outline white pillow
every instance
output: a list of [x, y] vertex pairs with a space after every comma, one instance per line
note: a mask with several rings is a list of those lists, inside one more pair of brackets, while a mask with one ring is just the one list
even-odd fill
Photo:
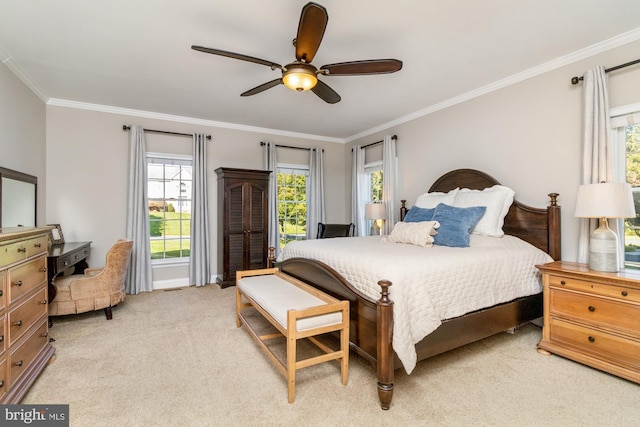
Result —
[[448, 205], [452, 205], [454, 201], [456, 195], [459, 191], [459, 188], [456, 188], [446, 193], [442, 192], [437, 192], [425, 193], [418, 197], [415, 202], [414, 206], [427, 209], [435, 208], [439, 203], [443, 203]]
[[382, 239], [386, 241], [398, 243], [405, 243], [425, 247], [432, 246], [434, 241], [432, 236], [437, 233], [435, 229], [439, 227], [440, 225], [438, 221], [430, 221], [414, 222], [408, 223], [400, 221], [401, 222], [396, 223], [391, 234]]
[[489, 236], [500, 237], [504, 235], [502, 228], [504, 224], [504, 218], [507, 214], [512, 203], [515, 193], [511, 188], [498, 185], [481, 190], [462, 189], [456, 194], [453, 206], [460, 207], [485, 206], [487, 210], [471, 233], [485, 235]]

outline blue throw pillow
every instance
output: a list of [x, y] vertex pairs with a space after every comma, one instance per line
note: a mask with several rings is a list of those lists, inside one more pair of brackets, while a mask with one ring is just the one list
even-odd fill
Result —
[[486, 211], [486, 207], [482, 206], [463, 208], [455, 207], [440, 203], [436, 207], [432, 220], [440, 222], [440, 226], [437, 230], [437, 234], [434, 237], [434, 244], [438, 245], [456, 247], [469, 247], [469, 235]]
[[431, 221], [434, 214], [436, 208], [421, 208], [414, 206], [408, 211], [403, 221], [406, 222], [416, 222]]

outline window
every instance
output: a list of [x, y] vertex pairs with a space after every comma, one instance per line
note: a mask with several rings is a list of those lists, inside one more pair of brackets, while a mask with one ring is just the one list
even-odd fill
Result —
[[155, 153], [148, 153], [147, 157], [148, 175], [148, 193], [151, 259], [153, 263], [160, 263], [164, 261], [188, 261], [190, 250], [191, 189], [192, 185], [192, 163], [191, 156], [166, 155]]
[[[375, 162], [365, 164], [365, 173], [367, 177], [367, 181], [368, 187], [365, 193], [369, 195], [369, 202], [382, 202], [383, 174], [383, 166], [382, 161], [377, 161]], [[371, 230], [372, 220], [367, 219], [366, 224], [367, 230]]]
[[625, 267], [639, 269], [640, 267], [640, 114], [630, 114], [612, 119], [613, 143], [618, 146], [624, 147], [624, 175], [626, 180], [632, 187], [634, 203], [637, 217], [624, 219], [624, 239]]
[[306, 190], [308, 174], [308, 166], [304, 165], [279, 165], [277, 177], [278, 193], [278, 218], [280, 238], [280, 247], [293, 240], [306, 240], [306, 221], [307, 217]]

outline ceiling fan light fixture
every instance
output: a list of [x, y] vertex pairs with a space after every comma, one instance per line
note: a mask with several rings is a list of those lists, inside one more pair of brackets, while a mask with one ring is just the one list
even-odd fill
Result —
[[301, 64], [295, 64], [288, 66], [282, 77], [284, 85], [293, 90], [298, 91], [305, 91], [311, 89], [316, 86], [317, 82], [316, 71], [314, 67], [310, 65], [299, 63]]

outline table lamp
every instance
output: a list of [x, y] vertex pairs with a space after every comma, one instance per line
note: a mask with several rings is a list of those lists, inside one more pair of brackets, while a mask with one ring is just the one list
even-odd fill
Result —
[[370, 235], [381, 235], [381, 228], [378, 226], [377, 221], [386, 219], [385, 205], [382, 203], [370, 203], [366, 205], [365, 214], [365, 218], [372, 221], [370, 231]]
[[623, 218], [636, 217], [631, 186], [627, 183], [603, 183], [579, 185], [577, 195], [575, 213], [575, 217], [594, 218], [600, 218], [599, 227], [591, 233], [590, 238], [589, 268], [596, 271], [615, 272], [619, 271], [619, 248], [618, 237], [608, 226], [607, 218]]

